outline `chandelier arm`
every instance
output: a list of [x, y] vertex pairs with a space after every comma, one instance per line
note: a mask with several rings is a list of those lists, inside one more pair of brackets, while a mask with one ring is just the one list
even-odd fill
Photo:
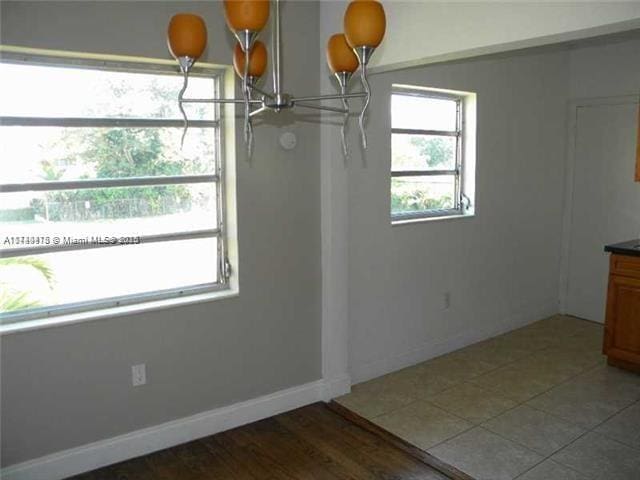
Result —
[[[182, 99], [180, 103], [194, 103], [217, 104], [244, 104], [246, 99], [242, 98], [226, 98], [216, 99], [214, 98], [210, 99], [193, 98], [189, 99]], [[262, 101], [257, 99], [249, 99], [249, 104], [262, 104]]]
[[[247, 101], [245, 104], [245, 118], [246, 126], [248, 131], [247, 154], [248, 158], [251, 159], [253, 154], [253, 143], [254, 141], [253, 126], [251, 118], [252, 117], [250, 109], [251, 104]], [[249, 89], [249, 82], [247, 88], [247, 99], [250, 100], [251, 98], [251, 92]]]
[[[331, 100], [337, 100], [353, 98], [363, 98], [368, 95], [364, 92], [359, 92], [343, 95], [336, 94], [332, 95], [313, 96], [305, 97], [293, 98], [290, 100], [297, 102]], [[218, 99], [214, 98], [184, 98], [179, 102], [184, 103], [194, 103], [217, 104], [244, 104], [245, 102], [244, 98], [222, 98]], [[249, 99], [249, 104], [262, 104], [262, 101], [258, 99]], [[273, 97], [270, 93], [269, 95]]]
[[184, 121], [183, 131], [181, 138], [181, 149], [183, 148], [184, 142], [188, 128], [189, 124], [188, 123], [188, 118], [185, 110], [183, 104], [183, 96], [188, 86], [188, 70], [184, 68], [184, 76], [183, 85], [178, 95], [178, 106]]
[[250, 116], [249, 115], [249, 120], [247, 124], [248, 126], [248, 132], [247, 153], [249, 159], [253, 158], [252, 157], [253, 151], [253, 127]]
[[307, 108], [317, 110], [327, 111], [335, 113], [345, 114], [349, 115], [349, 110], [341, 108], [325, 106], [309, 104], [299, 102], [295, 101], [294, 106], [298, 106], [303, 108]]
[[367, 149], [367, 140], [366, 133], [364, 125], [365, 118], [370, 102], [371, 97], [371, 93], [369, 83], [367, 77], [367, 68], [366, 63], [361, 63], [361, 79], [363, 87], [366, 93], [364, 104], [359, 117], [359, 126], [360, 130], [363, 149]]
[[358, 92], [342, 94], [333, 94], [313, 96], [299, 97], [293, 97], [291, 100], [296, 103], [302, 101], [312, 101], [335, 100], [339, 100], [353, 98], [364, 98], [368, 95], [365, 90], [365, 92]]
[[258, 115], [271, 109], [267, 108], [269, 107], [263, 106], [255, 110], [250, 113], [250, 117], [253, 117]]

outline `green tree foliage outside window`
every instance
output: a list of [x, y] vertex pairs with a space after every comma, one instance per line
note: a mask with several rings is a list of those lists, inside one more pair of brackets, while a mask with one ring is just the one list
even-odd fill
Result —
[[[435, 136], [411, 136], [409, 142], [410, 149], [399, 153], [394, 152], [394, 165], [416, 170], [423, 169], [451, 168], [455, 157], [455, 142], [450, 141], [449, 137]], [[391, 199], [391, 212], [413, 212], [437, 209], [453, 208], [453, 196], [449, 193], [439, 194], [430, 188], [425, 188], [424, 184], [412, 184], [409, 176], [402, 179], [392, 178]]]
[[[209, 150], [212, 143], [202, 140], [212, 133], [204, 129], [191, 132], [199, 147], [197, 158], [189, 160], [177, 149], [174, 130], [162, 128], [97, 128], [63, 128], [59, 137], [45, 148], [46, 157], [39, 161], [39, 177], [46, 181], [63, 181], [71, 168], [85, 173], [78, 176], [68, 175], [70, 179], [100, 179], [175, 176], [207, 171], [206, 163], [216, 154]], [[154, 186], [101, 188], [51, 191], [31, 200], [30, 207], [1, 211], [1, 220], [27, 224], [44, 221], [94, 221], [167, 215], [189, 210], [190, 203], [199, 199], [191, 199], [191, 191], [184, 185], [159, 185]], [[0, 258], [0, 312], [8, 312], [43, 306], [42, 301], [32, 295], [31, 291], [15, 285], [10, 281], [14, 272], [38, 274], [52, 292], [56, 284], [53, 270], [44, 258], [34, 257]], [[124, 81], [108, 80], [100, 86], [108, 93], [102, 97], [117, 105], [123, 117], [136, 118], [131, 101], [132, 88]], [[157, 106], [149, 118], [168, 118], [176, 97], [176, 90], [164, 83], [152, 80], [145, 91]], [[101, 117], [102, 104], [87, 105], [88, 116]], [[192, 113], [202, 119], [206, 113], [203, 106]]]
[[5, 284], [2, 280], [1, 270], [12, 268], [22, 268], [33, 269], [43, 276], [51, 289], [55, 282], [53, 271], [44, 260], [33, 257], [20, 257], [18, 258], [0, 258], [0, 312], [4, 312], [37, 307], [42, 305], [39, 300], [31, 298], [30, 293], [31, 292], [13, 288], [10, 283]]
[[[98, 129], [76, 130], [66, 133], [64, 141], [86, 146], [80, 157], [91, 163], [97, 178], [110, 178], [179, 175], [183, 174], [183, 163], [166, 158], [160, 130], [139, 128], [116, 128], [106, 130]], [[188, 189], [181, 185], [168, 185], [166, 186], [90, 189], [60, 191], [47, 193], [46, 198], [47, 206], [42, 201], [33, 205], [39, 214], [51, 220], [77, 220], [91, 214], [96, 215], [100, 218], [115, 218], [148, 216], [174, 213], [187, 206], [191, 199]], [[43, 175], [51, 171], [51, 167], [43, 161]], [[75, 163], [75, 158], [64, 158], [61, 163]]]
[[418, 149], [420, 157], [424, 159], [429, 168], [435, 168], [449, 163], [454, 157], [453, 142], [449, 142], [447, 137], [431, 137], [413, 136], [410, 141], [412, 145]]

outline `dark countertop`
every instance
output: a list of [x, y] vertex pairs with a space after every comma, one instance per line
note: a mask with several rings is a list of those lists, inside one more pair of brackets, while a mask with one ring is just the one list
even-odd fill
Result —
[[605, 246], [605, 252], [608, 252], [623, 255], [640, 256], [640, 239], [636, 239], [629, 241]]

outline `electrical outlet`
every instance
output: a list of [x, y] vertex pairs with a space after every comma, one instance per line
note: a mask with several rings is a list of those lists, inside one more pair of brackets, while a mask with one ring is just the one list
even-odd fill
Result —
[[132, 384], [134, 387], [139, 386], [146, 384], [146, 364], [139, 364], [131, 366], [132, 374]]
[[443, 306], [445, 310], [448, 310], [450, 308], [451, 304], [451, 296], [450, 292], [445, 292], [443, 298]]

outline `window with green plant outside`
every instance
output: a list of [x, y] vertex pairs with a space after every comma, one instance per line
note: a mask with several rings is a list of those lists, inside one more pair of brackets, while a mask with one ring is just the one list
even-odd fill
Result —
[[391, 219], [397, 221], [428, 217], [440, 217], [463, 214], [465, 206], [463, 151], [463, 98], [457, 95], [422, 88], [394, 87], [391, 100], [392, 129], [391, 142], [392, 157], [391, 168]]
[[[183, 83], [174, 68], [148, 63], [139, 64], [19, 57], [0, 60], [0, 158], [0, 317], [3, 324], [69, 313], [221, 289], [227, 285], [224, 238], [223, 181], [219, 109], [208, 104], [189, 107], [190, 126], [182, 145], [183, 124], [176, 97]], [[188, 94], [194, 97], [212, 97], [220, 87], [219, 72], [203, 70], [193, 72]]]

